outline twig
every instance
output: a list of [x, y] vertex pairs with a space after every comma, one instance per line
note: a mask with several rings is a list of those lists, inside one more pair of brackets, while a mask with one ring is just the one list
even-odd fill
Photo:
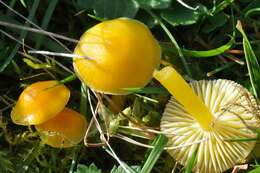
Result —
[[[133, 144], [139, 146], [146, 148], [154, 148], [154, 146], [146, 144], [144, 144], [140, 142], [134, 140], [128, 137], [118, 134], [116, 135], [114, 135], [110, 137], [115, 137], [121, 139], [125, 141]], [[182, 148], [192, 146], [190, 145], [200, 144], [200, 143], [208, 141], [208, 138], [206, 138], [193, 142], [181, 145], [170, 147], [166, 147], [163, 149], [168, 150], [175, 150], [180, 149]]]
[[90, 60], [95, 60], [91, 58], [86, 56], [76, 55], [78, 54], [64, 53], [54, 52], [39, 50], [29, 50], [28, 53], [31, 54], [40, 54], [44, 55], [57, 56], [61, 57], [74, 58], [82, 58]]
[[[24, 26], [11, 23], [7, 22], [0, 21], [0, 25], [9, 27], [19, 29], [28, 31], [38, 33], [44, 35], [51, 36], [49, 37], [54, 37], [64, 40], [75, 43], [78, 43], [79, 41], [75, 39], [70, 38], [62, 35], [50, 32], [40, 29], [33, 28]], [[0, 1], [1, 3], [1, 0]]]
[[178, 2], [183, 6], [189, 9], [194, 11], [198, 9], [199, 7], [200, 6], [192, 7], [190, 6], [181, 0], [177, 0], [177, 2]]
[[[11, 11], [15, 14], [22, 18], [23, 19], [27, 22], [34, 26], [40, 30], [44, 32], [47, 32], [40, 27], [31, 21], [29, 20], [21, 14], [16, 11], [1, 0], [0, 1], [0, 3]], [[71, 52], [65, 45], [58, 40], [52, 35], [49, 35], [50, 37], [63, 47], [69, 52]], [[52, 34], [51, 32], [50, 34]]]

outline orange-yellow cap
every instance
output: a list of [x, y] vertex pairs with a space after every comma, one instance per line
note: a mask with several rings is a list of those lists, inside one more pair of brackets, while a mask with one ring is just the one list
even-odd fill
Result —
[[73, 63], [75, 71], [78, 76], [86, 85], [99, 92], [116, 95], [121, 94], [127, 94], [125, 88], [144, 87], [152, 78], [153, 71], [160, 64], [161, 56], [161, 49], [158, 43], [149, 30], [144, 24], [136, 20], [127, 18], [117, 18], [119, 19], [110, 20], [102, 22], [89, 29], [82, 35], [78, 44], [75, 49], [74, 54], [87, 57], [89, 58], [74, 58]]
[[58, 114], [53, 118], [46, 122], [35, 126], [36, 130], [40, 132], [41, 136], [44, 141], [44, 143], [53, 147], [58, 148], [63, 148], [75, 146], [77, 144], [83, 139], [87, 126], [87, 122], [84, 116], [75, 111], [68, 108], [66, 108]]
[[68, 101], [70, 96], [70, 92], [68, 88], [64, 85], [58, 83], [58, 81], [53, 80], [51, 81], [43, 81], [34, 83], [27, 87], [21, 94], [16, 104], [11, 113], [11, 117], [14, 123], [21, 125], [34, 125], [42, 123], [47, 121], [57, 115], [61, 111], [63, 110]]

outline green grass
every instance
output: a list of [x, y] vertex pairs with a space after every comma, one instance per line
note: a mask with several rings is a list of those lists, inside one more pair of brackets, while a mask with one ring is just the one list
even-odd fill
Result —
[[[163, 64], [173, 65], [187, 80], [217, 79], [222, 78], [232, 80], [244, 86], [259, 100], [260, 90], [260, 68], [259, 64], [260, 50], [260, 3], [256, 0], [245, 0], [241, 1], [225, 0], [202, 1], [196, 0], [191, 2], [187, 1], [187, 5], [197, 10], [189, 9], [172, 0], [112, 0], [108, 1], [104, 0], [49, 0], [45, 1], [35, 0], [28, 1], [18, 0], [10, 0], [8, 1], [0, 1], [0, 23], [5, 22], [36, 29], [40, 32], [32, 32], [27, 29], [14, 27], [10, 25], [0, 26], [0, 172], [43, 172], [96, 173], [100, 172], [123, 173], [127, 172], [156, 173], [170, 173], [174, 169], [174, 173], [185, 172], [192, 172], [192, 168], [196, 161], [196, 150], [192, 155], [186, 168], [178, 164], [174, 160], [164, 149], [167, 140], [164, 135], [158, 135], [160, 122], [163, 111], [169, 97], [169, 92], [153, 79], [145, 88], [125, 88], [130, 94], [125, 97], [124, 111], [120, 113], [111, 112], [108, 97], [102, 96], [103, 108], [99, 113], [98, 120], [101, 129], [97, 129], [95, 123], [91, 126], [88, 136], [88, 142], [93, 145], [85, 146], [83, 142], [74, 147], [66, 149], [55, 149], [41, 143], [39, 136], [33, 127], [25, 127], [16, 125], [11, 121], [10, 114], [12, 108], [24, 87], [36, 81], [49, 80], [55, 79], [68, 86], [71, 92], [71, 96], [68, 107], [80, 112], [90, 121], [93, 116], [91, 111], [90, 100], [95, 109], [99, 99], [75, 76], [70, 58], [33, 54], [28, 54], [28, 50], [45, 50], [60, 53], [72, 53], [77, 41], [85, 30], [101, 21], [119, 17], [130, 17], [141, 21], [147, 25], [161, 45], [163, 52]], [[246, 160], [249, 166], [248, 171], [255, 172], [259, 170], [256, 156], [255, 161], [251, 159]], [[258, 141], [259, 138], [234, 138], [227, 142], [234, 142]], [[103, 145], [105, 139], [100, 139], [100, 130], [104, 133], [107, 141], [110, 134], [109, 145]], [[41, 33], [43, 30], [53, 33], [50, 37], [47, 33]], [[236, 26], [238, 19], [241, 23]], [[154, 145], [154, 149], [147, 149]]]

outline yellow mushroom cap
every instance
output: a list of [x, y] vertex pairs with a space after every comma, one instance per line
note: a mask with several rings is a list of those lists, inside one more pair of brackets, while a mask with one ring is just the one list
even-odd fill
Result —
[[116, 95], [121, 94], [127, 94], [126, 88], [143, 87], [151, 80], [153, 72], [160, 62], [161, 58], [161, 50], [159, 45], [147, 27], [142, 23], [136, 20], [127, 18], [117, 18], [119, 19], [110, 20], [102, 22], [89, 29], [84, 33], [75, 49], [74, 54], [88, 57], [90, 58], [74, 58], [73, 63], [75, 71], [78, 76], [86, 85], [99, 92]]
[[203, 80], [201, 81], [195, 81], [189, 84], [195, 92], [203, 101], [209, 109], [214, 117], [214, 120], [210, 130], [204, 130], [199, 124], [191, 115], [187, 113], [182, 105], [172, 97], [166, 107], [162, 117], [160, 126], [161, 130], [169, 139], [168, 147], [181, 147], [177, 149], [168, 150], [169, 154], [184, 166], [187, 166], [189, 160], [196, 149], [198, 147], [196, 162], [193, 171], [200, 173], [219, 173], [231, 168], [238, 162], [243, 162], [255, 146], [255, 141], [237, 142], [233, 142], [227, 141], [227, 139], [250, 138], [254, 138], [258, 135], [247, 127], [258, 127], [259, 121], [256, 115], [259, 114], [256, 101], [252, 95], [244, 88], [240, 85], [232, 81], [226, 80], [217, 80], [207, 81]]
[[67, 108], [66, 108], [58, 114], [53, 118], [46, 122], [35, 126], [36, 130], [41, 133], [41, 137], [43, 138], [45, 144], [49, 145], [56, 148], [63, 148], [75, 146], [77, 144], [83, 139], [87, 127], [87, 123], [85, 117], [77, 112]]
[[54, 80], [52, 81], [42, 81], [34, 83], [27, 87], [21, 94], [16, 104], [11, 113], [11, 117], [13, 122], [20, 125], [34, 125], [42, 123], [54, 117], [58, 113], [63, 110], [68, 101], [70, 96], [70, 91], [65, 85], [57, 83], [59, 82]]

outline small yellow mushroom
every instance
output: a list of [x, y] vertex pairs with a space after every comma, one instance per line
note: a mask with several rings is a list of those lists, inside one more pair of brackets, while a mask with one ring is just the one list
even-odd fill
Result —
[[63, 110], [68, 101], [70, 96], [70, 91], [65, 85], [57, 83], [59, 82], [54, 80], [52, 81], [43, 81], [34, 83], [27, 87], [21, 94], [16, 104], [11, 113], [11, 117], [13, 122], [20, 125], [34, 125], [42, 123], [47, 121], [57, 115], [61, 111]]
[[204, 80], [191, 82], [190, 87], [172, 67], [166, 67], [160, 71], [155, 72], [154, 76], [158, 80], [166, 87], [173, 96], [167, 105], [163, 114], [160, 125], [161, 131], [169, 138], [168, 147], [181, 147], [177, 149], [168, 150], [169, 154], [184, 166], [187, 166], [189, 160], [198, 146], [196, 162], [192, 170], [197, 173], [220, 173], [235, 166], [236, 163], [244, 161], [255, 146], [255, 141], [233, 142], [227, 141], [231, 139], [246, 138], [256, 138], [258, 134], [251, 130], [259, 126], [259, 120], [257, 116], [259, 113], [258, 107], [255, 99], [247, 90], [240, 85], [232, 81], [226, 80], [216, 80], [208, 81]]
[[64, 110], [59, 113], [53, 118], [46, 122], [38, 125], [35, 125], [36, 130], [40, 133], [43, 140], [45, 144], [49, 145], [56, 148], [65, 148], [74, 146], [80, 142], [83, 138], [86, 131], [87, 126], [87, 122], [84, 116], [75, 111], [71, 110], [72, 109], [65, 108]]
[[119, 19], [110, 20], [102, 22], [89, 29], [82, 35], [78, 44], [75, 49], [74, 54], [87, 57], [85, 58], [74, 58], [73, 61], [74, 68], [76, 73], [81, 80], [83, 82], [91, 88], [102, 93], [118, 95], [123, 94], [127, 94], [126, 88], [144, 87], [149, 82], [156, 67], [160, 64], [161, 56], [161, 50], [159, 45], [147, 27], [142, 23], [136, 20], [127, 18], [117, 18]]

